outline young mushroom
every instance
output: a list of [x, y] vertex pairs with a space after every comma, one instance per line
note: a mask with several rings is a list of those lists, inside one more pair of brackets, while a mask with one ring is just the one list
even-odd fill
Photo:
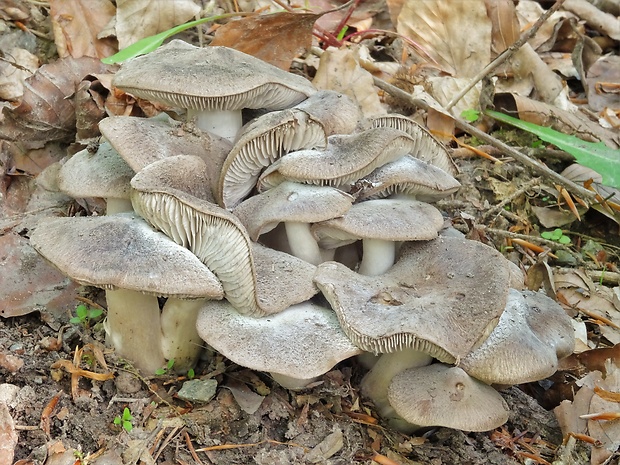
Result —
[[285, 182], [268, 191], [249, 198], [237, 206], [233, 212], [245, 226], [251, 239], [257, 241], [259, 236], [272, 230], [280, 223], [284, 223], [288, 244], [293, 255], [315, 265], [324, 261], [315, 237], [311, 233], [311, 224], [340, 216], [350, 209], [353, 201], [351, 196], [335, 188], [307, 185], [290, 182]]
[[[225, 298], [241, 313], [254, 316], [262, 316], [280, 311], [295, 303], [308, 299], [318, 292], [312, 283], [313, 266], [298, 259], [276, 251], [268, 254], [261, 250], [257, 251], [255, 245], [251, 242], [243, 225], [234, 215], [204, 198], [198, 188], [206, 189], [206, 184], [185, 183], [199, 170], [193, 163], [205, 164], [195, 157], [179, 156], [167, 158], [151, 164], [135, 175], [131, 182], [133, 188], [132, 201], [137, 212], [150, 223], [180, 245], [187, 248], [209, 267], [222, 283]], [[294, 272], [282, 284], [264, 280], [285, 261]], [[295, 287], [294, 291], [280, 288], [287, 283]], [[190, 166], [185, 161], [192, 161]]]
[[232, 147], [230, 142], [208, 132], [200, 131], [191, 131], [182, 124], [172, 120], [168, 115], [164, 114], [153, 118], [142, 118], [127, 116], [113, 116], [106, 118], [99, 122], [99, 128], [102, 134], [132, 169], [137, 173], [146, 166], [161, 159], [180, 154], [196, 156], [202, 159], [208, 167], [207, 175], [211, 190], [215, 189], [223, 161]]
[[543, 294], [529, 291], [519, 291], [511, 289], [506, 307], [492, 333], [480, 346], [461, 359], [460, 366], [471, 375], [489, 384], [511, 385], [525, 383], [544, 379], [556, 372], [559, 360], [573, 353], [575, 341], [574, 331], [570, 318], [559, 304]]
[[456, 166], [444, 146], [432, 136], [430, 132], [413, 120], [402, 115], [396, 114], [389, 114], [376, 117], [371, 120], [371, 127], [376, 128], [391, 128], [400, 130], [408, 134], [416, 141], [416, 145], [410, 153], [414, 157], [422, 160], [445, 171], [447, 173], [454, 176], [458, 173]]
[[[30, 240], [33, 247], [62, 272], [81, 284], [105, 289], [108, 310], [106, 324], [107, 338], [118, 354], [134, 362], [135, 366], [150, 375], [164, 365], [166, 359], [175, 359], [175, 369], [186, 370], [194, 364], [201, 349], [195, 327], [198, 304], [195, 299], [222, 299], [223, 293], [221, 285], [214, 275], [192, 253], [176, 244], [164, 235], [155, 231], [141, 219], [131, 213], [109, 216], [78, 218], [55, 218], [43, 220], [32, 233]], [[157, 296], [169, 298], [161, 314]]]
[[427, 366], [408, 369], [394, 376], [388, 390], [388, 399], [390, 404], [405, 422], [395, 420], [391, 424], [407, 433], [420, 427], [441, 426], [468, 431], [488, 431], [503, 425], [508, 419], [509, 410], [505, 401], [495, 389], [471, 377], [461, 368], [438, 363]]
[[414, 200], [398, 199], [378, 199], [355, 204], [340, 217], [314, 224], [311, 230], [322, 248], [331, 249], [362, 240], [363, 253], [358, 272], [363, 275], [372, 276], [384, 274], [394, 263], [398, 241], [414, 241], [435, 239], [444, 222], [441, 213], [432, 205]]
[[230, 48], [217, 46], [196, 47], [180, 40], [173, 40], [167, 44], [148, 54], [127, 61], [115, 75], [113, 85], [134, 96], [176, 107], [185, 108], [189, 119], [195, 119], [198, 127], [233, 142], [242, 124], [241, 110], [245, 108], [256, 109], [280, 110], [295, 105], [317, 91], [305, 78], [287, 72], [254, 57]]
[[450, 195], [458, 190], [461, 185], [455, 178], [441, 169], [409, 155], [408, 155], [397, 160], [380, 167], [359, 181], [359, 191], [355, 195], [358, 201], [382, 198], [406, 198], [418, 200], [424, 202], [435, 202]]
[[104, 198], [106, 202], [106, 214], [110, 215], [115, 213], [132, 211], [129, 182], [134, 172], [123, 159], [109, 143], [103, 142], [99, 146], [96, 152], [92, 153], [87, 149], [78, 152], [65, 162], [58, 172], [58, 187], [60, 191], [74, 198]]
[[379, 166], [402, 157], [411, 151], [415, 146], [415, 140], [405, 133], [394, 129], [384, 128], [376, 128], [349, 135], [333, 135], [328, 138], [328, 147], [324, 150], [302, 150], [290, 153], [279, 159], [263, 172], [258, 181], [257, 187], [260, 193], [267, 190], [286, 180], [309, 184], [326, 185], [347, 190], [359, 179], [369, 174]]

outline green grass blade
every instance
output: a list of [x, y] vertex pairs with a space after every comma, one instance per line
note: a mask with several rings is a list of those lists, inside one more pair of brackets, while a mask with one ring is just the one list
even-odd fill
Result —
[[620, 189], [620, 150], [608, 148], [604, 143], [600, 142], [595, 143], [584, 141], [574, 136], [565, 134], [552, 129], [517, 119], [496, 111], [486, 110], [485, 113], [497, 120], [534, 134], [544, 141], [552, 144], [574, 156], [577, 162], [602, 174], [603, 184], [612, 187]]
[[236, 16], [242, 16], [244, 13], [232, 13], [213, 16], [208, 17], [182, 24], [152, 36], [146, 37], [123, 49], [111, 56], [100, 60], [105, 64], [112, 64], [121, 63], [131, 58], [151, 52], [158, 48], [168, 38], [183, 31], [207, 22], [211, 22]]

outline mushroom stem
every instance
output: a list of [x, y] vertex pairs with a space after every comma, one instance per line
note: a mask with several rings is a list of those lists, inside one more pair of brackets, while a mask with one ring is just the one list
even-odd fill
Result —
[[241, 110], [202, 110], [187, 109], [187, 117], [188, 121], [195, 120], [196, 127], [202, 130], [229, 140], [230, 142], [234, 142], [237, 134], [243, 124]]
[[106, 215], [110, 216], [111, 215], [119, 213], [133, 212], [134, 210], [130, 199], [112, 198], [106, 198]]
[[106, 291], [106, 298], [108, 307], [106, 329], [108, 343], [112, 345], [118, 355], [129, 358], [138, 369], [149, 375], [154, 373], [158, 369], [165, 365], [165, 361], [161, 346], [161, 336], [160, 313], [157, 297], [130, 290], [117, 289]]
[[377, 410], [381, 416], [389, 421], [403, 421], [399, 415], [393, 409], [388, 400], [388, 387], [395, 375], [407, 369], [429, 365], [432, 361], [432, 357], [424, 352], [412, 349], [405, 349], [391, 353], [387, 353], [382, 355], [370, 371], [366, 374], [361, 383], [362, 394], [372, 400]]
[[317, 265], [323, 262], [322, 256], [317, 242], [310, 230], [310, 224], [299, 222], [285, 222], [285, 228], [290, 249], [293, 255], [312, 264]]
[[162, 338], [161, 342], [163, 355], [166, 360], [174, 360], [173, 369], [178, 373], [186, 373], [189, 369], [193, 368], [199, 357], [203, 345], [203, 341], [198, 334], [196, 327], [197, 314], [207, 299], [186, 300], [173, 298], [169, 298], [163, 307], [161, 315], [161, 326]]
[[370, 276], [376, 276], [384, 273], [393, 266], [395, 260], [396, 242], [378, 239], [365, 239], [362, 241], [363, 251], [362, 260], [358, 272], [363, 275]]

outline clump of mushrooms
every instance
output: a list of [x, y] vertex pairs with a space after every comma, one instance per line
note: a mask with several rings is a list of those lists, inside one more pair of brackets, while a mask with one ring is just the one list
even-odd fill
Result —
[[[354, 102], [335, 92], [317, 92], [307, 80], [277, 69], [254, 58], [223, 47], [198, 48], [175, 40], [157, 51], [124, 64], [114, 79], [114, 85], [135, 96], [186, 109], [204, 135], [190, 131], [183, 143], [170, 139], [169, 132], [184, 133], [175, 122], [109, 118], [100, 127], [127, 164], [119, 181], [125, 210], [130, 199], [135, 213], [84, 220], [102, 227], [84, 236], [66, 229], [71, 219], [54, 220], [33, 233], [33, 246], [75, 280], [108, 289], [126, 287], [139, 293], [153, 291], [102, 277], [88, 277], [73, 270], [79, 258], [50, 250], [46, 230], [55, 230], [61, 241], [87, 244], [97, 236], [100, 250], [114, 228], [144, 228], [192, 258], [197, 271], [214, 273], [210, 297], [186, 312], [196, 335], [235, 363], [268, 373], [285, 387], [300, 389], [344, 359], [365, 352], [378, 356], [362, 382], [362, 392], [390, 424], [403, 431], [434, 425], [480, 431], [495, 428], [507, 420], [507, 406], [493, 385], [507, 385], [545, 378], [555, 371], [558, 360], [572, 352], [574, 341], [571, 323], [561, 307], [543, 294], [521, 291], [522, 274], [498, 252], [482, 243], [442, 235], [445, 219], [431, 203], [457, 191], [456, 169], [445, 147], [416, 122], [398, 114], [365, 120]], [[153, 348], [154, 360], [139, 360], [140, 367], [149, 371], [167, 357], [182, 356], [189, 366], [197, 354], [186, 355], [169, 339]], [[206, 289], [173, 293], [157, 290], [175, 303], [178, 297], [206, 298]], [[110, 340], [118, 352], [137, 361], [137, 355], [126, 353], [127, 340], [111, 335]], [[268, 110], [242, 127], [241, 108]], [[118, 136], [124, 127], [134, 128], [131, 148], [121, 147]], [[110, 289], [108, 327], [114, 326], [116, 298]], [[156, 332], [166, 335], [169, 326], [165, 307]], [[162, 143], [139, 145], [153, 133]], [[205, 278], [185, 277], [188, 284], [199, 279], [205, 288]], [[153, 260], [143, 248], [145, 263]], [[165, 236], [150, 229], [137, 215]], [[106, 192], [91, 194], [111, 198]], [[321, 291], [324, 301], [313, 297]]]

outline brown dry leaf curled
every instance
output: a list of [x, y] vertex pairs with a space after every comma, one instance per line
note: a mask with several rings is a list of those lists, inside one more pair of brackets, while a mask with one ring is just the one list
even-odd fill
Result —
[[75, 105], [72, 98], [78, 85], [84, 77], [90, 74], [110, 72], [114, 68], [103, 64], [96, 58], [84, 57], [75, 59], [68, 57], [43, 66], [31, 77], [25, 80], [24, 85], [25, 90], [20, 104], [12, 109], [4, 108], [4, 114], [5, 120], [0, 127], [0, 138], [26, 141], [30, 143], [45, 142], [61, 140], [71, 140], [75, 131]]
[[219, 28], [211, 45], [225, 46], [230, 47], [261, 59], [280, 68], [288, 71], [293, 59], [301, 55], [310, 48], [312, 40], [312, 29], [315, 22], [321, 15], [315, 14], [281, 12], [267, 15], [247, 17], [236, 21], [232, 21]]
[[75, 0], [71, 1], [57, 0], [50, 0], [51, 14], [55, 43], [60, 57], [71, 56], [75, 58], [86, 56], [101, 58], [114, 54], [116, 50], [115, 40], [110, 39], [99, 39], [98, 35], [115, 15], [115, 8], [110, 0]]
[[117, 0], [116, 33], [120, 50], [141, 39], [161, 32], [188, 21], [200, 12], [200, 8], [193, 0]]

